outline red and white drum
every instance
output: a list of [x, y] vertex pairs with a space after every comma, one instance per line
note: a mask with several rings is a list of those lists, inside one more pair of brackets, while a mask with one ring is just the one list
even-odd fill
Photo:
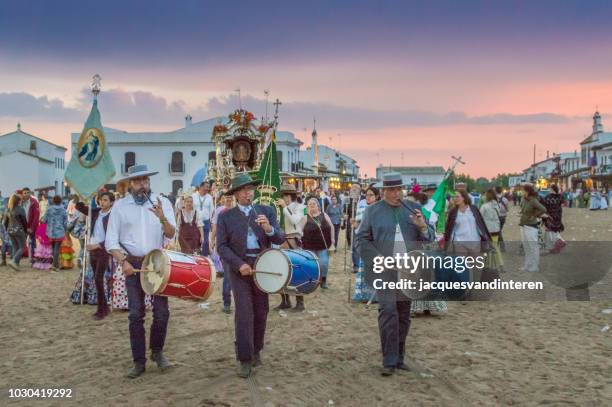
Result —
[[213, 291], [216, 275], [216, 271], [212, 261], [206, 257], [191, 255], [173, 251], [156, 249], [147, 254], [143, 262], [140, 275], [141, 284], [144, 292], [151, 295], [159, 295], [197, 301], [203, 301], [209, 298]]

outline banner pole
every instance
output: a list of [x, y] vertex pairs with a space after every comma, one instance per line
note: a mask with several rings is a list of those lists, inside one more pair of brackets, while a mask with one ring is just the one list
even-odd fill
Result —
[[[89, 253], [87, 249], [90, 240], [91, 230], [91, 225], [92, 207], [91, 202], [89, 202], [88, 209], [88, 214], [86, 220], [86, 233], [84, 242], [84, 246], [82, 249], [84, 254], [83, 256], [82, 263], [81, 290], [81, 294], [80, 301], [82, 306], [84, 302], [84, 290], [85, 274], [87, 270], [87, 264], [89, 260]], [[101, 295], [105, 295], [102, 292]], [[101, 293], [96, 293], [99, 295]]]

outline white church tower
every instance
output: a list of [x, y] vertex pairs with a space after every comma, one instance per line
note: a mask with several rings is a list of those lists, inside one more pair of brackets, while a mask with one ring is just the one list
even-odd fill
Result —
[[314, 172], [317, 176], [319, 173], [319, 153], [317, 137], [316, 124], [316, 119], [313, 119], [312, 143], [313, 157], [313, 162]]
[[593, 117], [593, 134], [603, 133], [603, 128], [602, 119], [600, 113], [596, 111]]

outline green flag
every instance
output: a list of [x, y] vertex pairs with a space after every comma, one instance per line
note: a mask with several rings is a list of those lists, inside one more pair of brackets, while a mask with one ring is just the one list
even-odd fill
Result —
[[94, 99], [91, 111], [75, 148], [73, 148], [72, 155], [65, 174], [65, 178], [70, 187], [76, 191], [82, 198], [89, 199], [96, 193], [98, 189], [111, 180], [115, 174], [115, 168], [110, 153], [107, 148], [99, 111], [97, 107], [97, 99]]
[[446, 207], [446, 196], [448, 189], [448, 173], [447, 173], [441, 183], [437, 187], [434, 193], [422, 210], [429, 224], [436, 226], [437, 231], [440, 231], [440, 224], [442, 224], [442, 231], [444, 226], [444, 214]]
[[262, 182], [256, 193], [255, 202], [263, 204], [269, 205], [277, 199], [281, 197], [280, 192], [281, 181], [278, 163], [276, 145], [276, 137], [275, 132], [272, 135], [271, 140], [267, 147], [259, 169], [256, 178]]

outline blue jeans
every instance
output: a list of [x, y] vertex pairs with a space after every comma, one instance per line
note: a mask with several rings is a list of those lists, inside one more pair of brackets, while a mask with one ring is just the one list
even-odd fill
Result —
[[203, 221], [203, 235], [201, 253], [204, 256], [208, 256], [210, 255], [209, 248], [209, 237], [211, 226], [210, 221], [206, 220], [208, 221]]
[[229, 274], [230, 270], [226, 270], [228, 271], [225, 271], [223, 277], [222, 290], [222, 294], [223, 302], [224, 306], [230, 306], [231, 304], [231, 286]]
[[329, 259], [329, 254], [327, 249], [323, 250], [312, 251], [318, 256], [319, 259], [319, 263], [321, 272], [321, 276], [322, 278], [326, 278], [328, 273]]
[[12, 254], [12, 258], [15, 264], [18, 266], [23, 255], [24, 250], [26, 243], [27, 235], [22, 231], [14, 234], [9, 235], [11, 242], [12, 250], [13, 248]]
[[[146, 344], [144, 323], [145, 313], [145, 304], [144, 302], [145, 294], [141, 286], [140, 275], [137, 273], [126, 277], [126, 285], [127, 289], [129, 314], [128, 313], [130, 339], [132, 354], [135, 363], [146, 364]], [[151, 325], [150, 340], [150, 348], [152, 352], [159, 352], [163, 350], [166, 336], [169, 317], [168, 297], [152, 296], [153, 310], [153, 320]], [[133, 264], [133, 268], [140, 268], [142, 264]]]

